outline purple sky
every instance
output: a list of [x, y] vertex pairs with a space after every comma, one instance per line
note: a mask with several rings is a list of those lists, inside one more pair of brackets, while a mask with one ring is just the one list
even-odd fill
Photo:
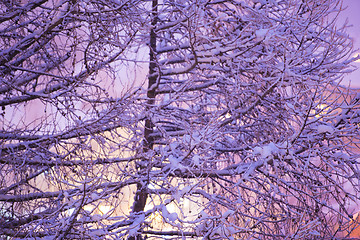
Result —
[[[348, 24], [353, 26], [347, 30], [350, 36], [354, 39], [354, 49], [357, 49], [357, 51], [360, 55], [360, 0], [343, 0], [343, 6], [345, 7], [347, 6], [346, 10], [342, 13], [339, 19], [340, 23], [346, 21], [344, 20], [348, 19]], [[351, 82], [351, 86], [354, 87], [360, 87], [360, 61], [359, 59], [358, 62], [354, 63], [354, 64], [358, 69], [353, 72], [345, 77], [346, 82], [352, 81]]]

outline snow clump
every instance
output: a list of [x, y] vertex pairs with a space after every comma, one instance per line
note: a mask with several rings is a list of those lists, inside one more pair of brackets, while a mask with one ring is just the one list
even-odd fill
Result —
[[335, 130], [334, 129], [332, 126], [324, 125], [321, 125], [317, 126], [317, 129], [318, 133], [326, 133], [333, 134]]

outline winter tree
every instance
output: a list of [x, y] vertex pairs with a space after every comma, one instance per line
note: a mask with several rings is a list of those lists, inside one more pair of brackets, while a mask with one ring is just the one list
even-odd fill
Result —
[[354, 216], [359, 199], [360, 96], [355, 90], [341, 84], [342, 76], [351, 70], [352, 43], [344, 28], [337, 27], [336, 18], [343, 7], [340, 0], [95, 0], [5, 0], [0, 3], [0, 100], [1, 109], [0, 142], [0, 236], [5, 239], [291, 239], [325, 239], [346, 238], [357, 225]]

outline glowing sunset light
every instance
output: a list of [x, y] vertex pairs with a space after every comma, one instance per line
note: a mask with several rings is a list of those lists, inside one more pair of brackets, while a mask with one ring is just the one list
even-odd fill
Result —
[[102, 215], [105, 215], [109, 213], [113, 208], [112, 206], [104, 205], [100, 205], [99, 207], [99, 211], [100, 211]]
[[359, 58], [354, 62], [359, 63], [360, 63], [360, 53], [357, 53], [353, 56], [356, 58]]

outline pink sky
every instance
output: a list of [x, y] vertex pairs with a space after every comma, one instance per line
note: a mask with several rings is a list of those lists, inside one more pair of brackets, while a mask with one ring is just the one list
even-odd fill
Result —
[[[360, 0], [343, 0], [343, 6], [347, 7], [340, 17], [339, 22], [344, 22], [347, 18], [349, 23], [349, 24], [353, 26], [347, 30], [350, 36], [354, 39], [354, 49], [357, 49], [357, 51], [360, 55]], [[351, 86], [354, 87], [360, 87], [360, 60], [357, 62], [353, 64], [359, 69], [356, 70], [352, 73], [345, 77], [346, 82], [352, 81], [351, 82]]]

